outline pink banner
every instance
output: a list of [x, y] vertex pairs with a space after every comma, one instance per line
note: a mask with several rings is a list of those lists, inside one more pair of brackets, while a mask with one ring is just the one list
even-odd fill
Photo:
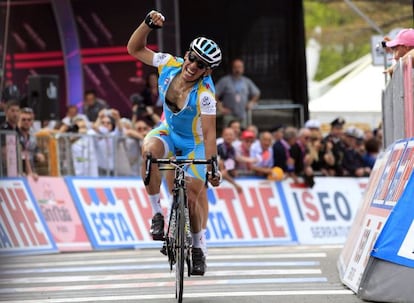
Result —
[[405, 137], [410, 138], [414, 136], [414, 113], [413, 92], [412, 69], [412, 58], [410, 57], [404, 65], [404, 102], [405, 124]]
[[91, 250], [92, 248], [71, 196], [67, 189], [66, 184], [63, 178], [53, 177], [41, 177], [36, 181], [30, 178], [29, 183], [32, 191], [36, 199], [59, 250], [62, 251], [80, 251]]

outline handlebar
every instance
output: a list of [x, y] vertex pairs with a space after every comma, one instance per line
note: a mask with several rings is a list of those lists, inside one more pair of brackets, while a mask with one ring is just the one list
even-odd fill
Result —
[[145, 169], [144, 185], [148, 185], [150, 181], [151, 171], [151, 163], [163, 164], [167, 164], [184, 165], [189, 164], [202, 165], [206, 165], [211, 164], [211, 173], [213, 176], [217, 175], [218, 169], [217, 156], [213, 155], [210, 159], [173, 159], [159, 158], [161, 159], [153, 158], [150, 153], [148, 153], [146, 158], [145, 165], [146, 171]]

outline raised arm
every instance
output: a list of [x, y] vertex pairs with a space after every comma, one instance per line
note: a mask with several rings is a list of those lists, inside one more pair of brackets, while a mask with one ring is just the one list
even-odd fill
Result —
[[163, 25], [165, 19], [163, 15], [158, 12], [153, 10], [147, 15], [145, 19], [132, 34], [128, 42], [127, 47], [128, 53], [137, 59], [148, 65], [153, 65], [153, 60], [154, 52], [147, 47], [147, 38], [150, 32], [154, 29], [161, 28]]

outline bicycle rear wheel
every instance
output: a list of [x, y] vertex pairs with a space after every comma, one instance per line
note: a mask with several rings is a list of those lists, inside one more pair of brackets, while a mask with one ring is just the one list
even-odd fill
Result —
[[181, 303], [182, 301], [184, 289], [184, 278], [185, 248], [185, 215], [184, 211], [185, 195], [184, 188], [178, 189], [177, 197], [178, 201], [176, 230], [176, 243], [175, 247], [176, 263], [176, 296], [177, 302]]

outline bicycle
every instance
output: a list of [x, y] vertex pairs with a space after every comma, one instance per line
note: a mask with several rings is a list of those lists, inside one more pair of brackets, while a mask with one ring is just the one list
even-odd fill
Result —
[[191, 275], [191, 259], [192, 239], [190, 229], [190, 224], [185, 175], [185, 167], [191, 165], [205, 165], [210, 164], [212, 168], [210, 173], [214, 176], [218, 174], [217, 158], [214, 156], [210, 159], [160, 159], [152, 158], [152, 154], [147, 154], [146, 163], [146, 170], [143, 184], [148, 185], [150, 181], [151, 171], [151, 164], [155, 163], [159, 165], [164, 164], [173, 166], [174, 171], [173, 202], [170, 208], [169, 221], [166, 233], [164, 239], [163, 247], [160, 251], [167, 256], [171, 272], [175, 264], [176, 278], [176, 298], [178, 303], [182, 303], [184, 283], [184, 262], [186, 262], [188, 274], [189, 278]]

